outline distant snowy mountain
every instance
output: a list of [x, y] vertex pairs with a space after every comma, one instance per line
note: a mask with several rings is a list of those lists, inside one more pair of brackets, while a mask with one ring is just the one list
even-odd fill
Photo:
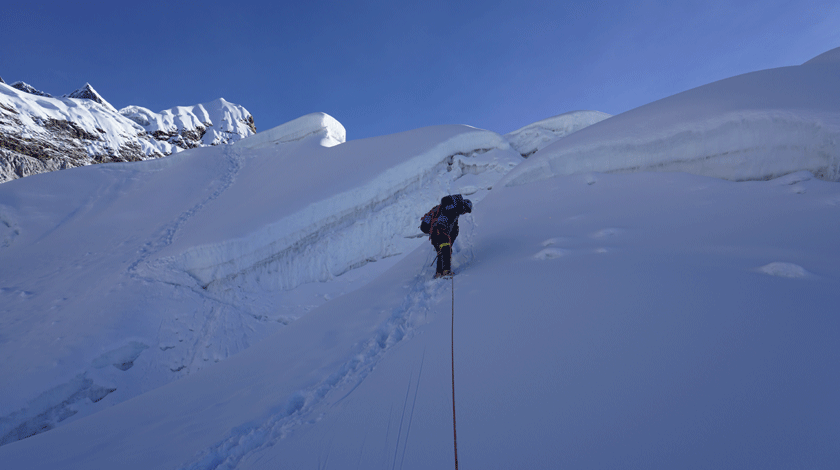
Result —
[[610, 115], [599, 111], [574, 111], [549, 118], [531, 124], [505, 135], [511, 146], [519, 152], [523, 157], [527, 157], [558, 140], [570, 134], [610, 117]]
[[840, 89], [837, 85], [840, 74], [840, 47], [800, 65], [752, 72], [705, 85], [640, 107], [595, 124], [543, 148], [507, 176], [501, 184], [517, 184], [551, 177], [586, 172], [679, 171], [734, 180], [765, 180], [802, 170], [810, 171], [820, 178], [832, 181], [840, 180]]
[[143, 128], [147, 134], [153, 137], [167, 154], [191, 148], [232, 143], [256, 133], [253, 116], [243, 107], [220, 98], [211, 102], [192, 106], [181, 106], [155, 113], [143, 107], [131, 106], [122, 109], [118, 112]]
[[135, 161], [158, 158], [190, 148], [231, 143], [256, 133], [253, 118], [244, 107], [220, 99], [204, 104], [174, 108], [155, 113], [141, 107], [131, 106], [118, 111], [89, 84], [62, 98], [53, 98], [21, 81], [10, 86], [0, 83], [0, 183], [34, 174], [97, 163]]

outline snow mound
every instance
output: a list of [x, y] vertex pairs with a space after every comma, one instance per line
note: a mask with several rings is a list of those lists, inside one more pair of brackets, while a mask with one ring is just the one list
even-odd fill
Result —
[[802, 267], [793, 263], [781, 262], [773, 262], [759, 268], [757, 269], [762, 273], [774, 276], [788, 278], [802, 278], [807, 276], [807, 271]]
[[505, 135], [511, 146], [519, 152], [523, 157], [527, 157], [565, 136], [608, 118], [612, 115], [597, 111], [573, 111], [533, 123]]
[[840, 52], [833, 50], [801, 66], [786, 67], [745, 74], [696, 88], [632, 110], [586, 128], [545, 147], [507, 175], [499, 184], [516, 185], [551, 177], [586, 172], [679, 171], [737, 181], [770, 179], [797, 171], [808, 170], [821, 179], [833, 181], [840, 180], [840, 96], [836, 84], [840, 63], [836, 58]]
[[313, 136], [317, 136], [321, 138], [320, 144], [324, 147], [330, 147], [346, 142], [346, 131], [342, 124], [332, 117], [324, 113], [311, 113], [271, 129], [256, 134], [240, 141], [238, 145], [247, 148], [257, 149], [300, 140]]

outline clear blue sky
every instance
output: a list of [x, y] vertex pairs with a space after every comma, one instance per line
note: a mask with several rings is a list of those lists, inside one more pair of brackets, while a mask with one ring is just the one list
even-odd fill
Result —
[[219, 97], [246, 107], [254, 116], [258, 130], [265, 130], [311, 112], [327, 112], [345, 125], [349, 140], [388, 134], [430, 125], [459, 123], [505, 133], [535, 121], [571, 110], [588, 109], [616, 114], [693, 87], [746, 72], [801, 63], [840, 44], [840, 1], [715, 1], [644, 0], [634, 1], [344, 1], [256, 1], [148, 1], [16, 2], [3, 6], [0, 18], [0, 75], [8, 84], [19, 79], [56, 96], [66, 94], [88, 82], [117, 108], [135, 104], [155, 111], [210, 101]]

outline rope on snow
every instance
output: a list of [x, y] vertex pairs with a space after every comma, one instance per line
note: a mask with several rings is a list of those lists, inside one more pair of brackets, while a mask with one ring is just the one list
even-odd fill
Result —
[[455, 382], [454, 359], [454, 274], [452, 277], [452, 318], [451, 341], [452, 373], [452, 384], [453, 424], [454, 451], [455, 459], [455, 469], [458, 470], [457, 434], [455, 407]]

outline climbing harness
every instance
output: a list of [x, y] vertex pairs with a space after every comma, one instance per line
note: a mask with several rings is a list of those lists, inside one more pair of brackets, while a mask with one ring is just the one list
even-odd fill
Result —
[[454, 276], [452, 276], [452, 322], [451, 335], [452, 379], [452, 384], [453, 424], [454, 453], [455, 457], [455, 469], [458, 470], [457, 434], [455, 404], [455, 381], [454, 358]]

